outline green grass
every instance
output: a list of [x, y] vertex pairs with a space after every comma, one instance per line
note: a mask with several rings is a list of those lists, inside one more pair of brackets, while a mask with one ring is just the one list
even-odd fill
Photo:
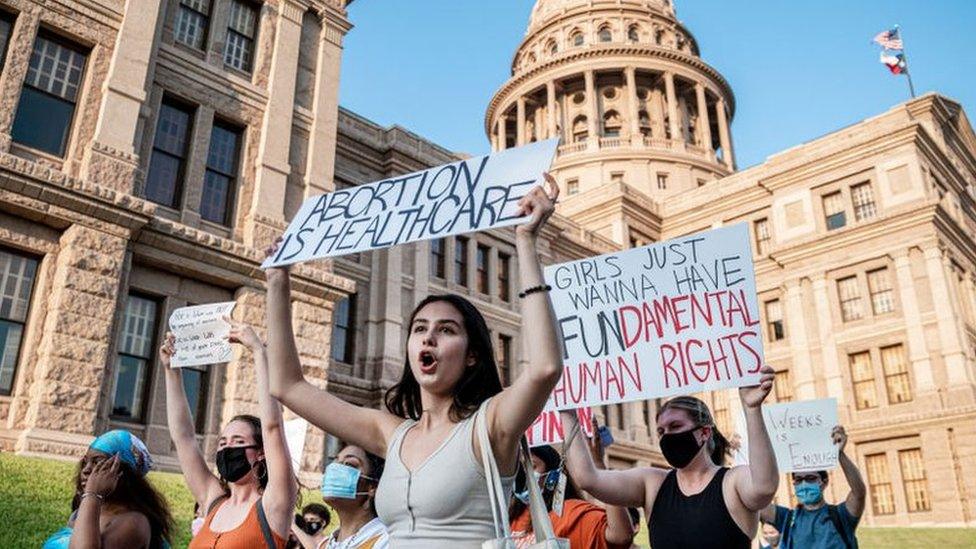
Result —
[[[49, 535], [63, 526], [69, 514], [75, 464], [40, 458], [27, 458], [0, 453], [0, 548], [38, 548]], [[976, 528], [860, 528], [858, 532], [860, 547], [866, 549], [901, 547], [912, 548], [937, 547], [941, 549], [976, 548]], [[181, 548], [188, 544], [194, 503], [179, 474], [154, 472], [149, 475], [151, 483], [166, 496], [176, 521], [174, 547]], [[304, 503], [322, 502], [318, 491], [307, 491], [302, 494]], [[646, 524], [635, 542], [644, 547], [648, 546]]]

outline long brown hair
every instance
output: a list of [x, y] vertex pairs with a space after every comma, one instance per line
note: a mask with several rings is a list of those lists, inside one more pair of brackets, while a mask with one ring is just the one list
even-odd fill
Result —
[[[447, 302], [456, 308], [462, 316], [464, 327], [468, 340], [468, 353], [474, 355], [477, 364], [465, 368], [464, 373], [453, 389], [453, 400], [449, 413], [450, 419], [456, 422], [470, 417], [486, 399], [503, 391], [495, 361], [493, 349], [489, 330], [483, 316], [471, 302], [464, 298], [453, 294], [443, 295], [431, 295], [422, 300], [414, 309], [407, 324], [409, 333], [418, 312], [427, 305], [434, 302]], [[384, 398], [385, 405], [388, 411], [396, 416], [417, 420], [421, 418], [422, 408], [420, 387], [410, 367], [409, 357], [406, 358], [401, 380], [387, 391]]]
[[656, 419], [667, 409], [674, 409], [681, 410], [687, 413], [696, 427], [710, 427], [712, 434], [707, 443], [709, 452], [712, 460], [716, 465], [724, 465], [726, 461], [726, 456], [730, 454], [728, 441], [718, 428], [706, 403], [699, 399], [691, 396], [679, 396], [666, 401], [657, 412]]
[[[107, 502], [114, 503], [131, 511], [140, 513], [148, 520], [151, 530], [150, 549], [160, 549], [165, 546], [163, 542], [170, 543], [174, 521], [166, 500], [148, 481], [146, 477], [137, 473], [126, 462], [119, 462], [121, 474], [114, 490], [105, 498]], [[76, 487], [81, 488], [81, 473], [86, 463], [87, 457], [79, 461], [75, 479]], [[81, 490], [77, 490], [72, 502], [72, 511], [77, 510], [81, 502]]]
[[[252, 433], [255, 445], [263, 452], [264, 448], [263, 443], [262, 426], [260, 418], [249, 414], [240, 414], [233, 417], [228, 421], [228, 425], [235, 421], [240, 421], [248, 424], [252, 429]], [[256, 475], [259, 481], [260, 491], [263, 493], [268, 483], [268, 474], [266, 457], [253, 465], [256, 469]], [[220, 479], [224, 488], [225, 494], [230, 494], [229, 487], [224, 479]]]

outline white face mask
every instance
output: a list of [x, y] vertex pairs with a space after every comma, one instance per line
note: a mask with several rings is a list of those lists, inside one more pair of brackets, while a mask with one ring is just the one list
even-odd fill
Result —
[[198, 517], [193, 519], [191, 523], [191, 531], [193, 538], [197, 535], [203, 526], [205, 521], [205, 519], [201, 517]]

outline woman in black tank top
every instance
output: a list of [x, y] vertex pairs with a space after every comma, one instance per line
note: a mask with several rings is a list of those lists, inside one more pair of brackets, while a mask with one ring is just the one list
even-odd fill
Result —
[[[574, 441], [566, 456], [566, 466], [579, 487], [607, 504], [625, 506], [642, 506], [648, 516], [652, 549], [717, 548], [748, 548], [757, 528], [759, 511], [772, 502], [778, 483], [778, 472], [772, 446], [759, 408], [772, 388], [774, 369], [764, 365], [759, 385], [739, 389], [749, 437], [749, 466], [724, 467], [729, 442], [718, 430], [706, 404], [695, 397], [678, 397], [664, 403], [657, 415], [657, 430], [662, 453], [673, 469], [646, 467], [615, 471], [596, 470], [582, 440]], [[564, 412], [561, 419], [571, 427], [577, 414]]]

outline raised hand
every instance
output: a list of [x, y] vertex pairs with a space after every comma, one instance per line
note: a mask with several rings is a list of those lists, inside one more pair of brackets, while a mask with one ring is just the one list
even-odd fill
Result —
[[833, 428], [831, 435], [832, 440], [834, 444], [838, 446], [838, 450], [841, 454], [844, 452], [848, 439], [846, 432], [843, 426], [838, 425]]
[[595, 416], [592, 420], [592, 430], [594, 434], [592, 438], [586, 437], [581, 431], [578, 436], [582, 436], [586, 440], [589, 451], [594, 463], [598, 469], [603, 469], [607, 468], [607, 464], [605, 452], [605, 448], [600, 437], [599, 428], [599, 424]]
[[759, 408], [770, 392], [773, 386], [775, 370], [770, 366], [766, 365], [760, 369], [761, 377], [758, 385], [739, 388], [739, 392], [740, 398], [744, 406], [748, 408]]
[[120, 461], [118, 455], [114, 455], [112, 458], [103, 460], [96, 465], [88, 477], [85, 484], [84, 491], [89, 493], [93, 493], [103, 498], [111, 494], [115, 489], [122, 473]]
[[175, 336], [171, 332], [167, 332], [163, 342], [159, 349], [159, 359], [161, 364], [166, 368], [170, 367], [172, 357], [175, 353]]
[[264, 343], [251, 326], [234, 320], [224, 315], [224, 320], [230, 324], [231, 328], [227, 339], [232, 343], [238, 343], [244, 345], [252, 350], [257, 350], [264, 347]]
[[[265, 270], [266, 276], [268, 283], [278, 283], [287, 279], [290, 271], [290, 265], [284, 265], [286, 266], [270, 267]], [[279, 236], [272, 244], [265, 249], [265, 259], [275, 256], [283, 242], [283, 237]]]
[[516, 228], [516, 235], [537, 237], [541, 228], [553, 213], [560, 192], [557, 182], [547, 171], [543, 175], [546, 181], [547, 190], [538, 185], [518, 201], [519, 215], [530, 215], [530, 219]]

